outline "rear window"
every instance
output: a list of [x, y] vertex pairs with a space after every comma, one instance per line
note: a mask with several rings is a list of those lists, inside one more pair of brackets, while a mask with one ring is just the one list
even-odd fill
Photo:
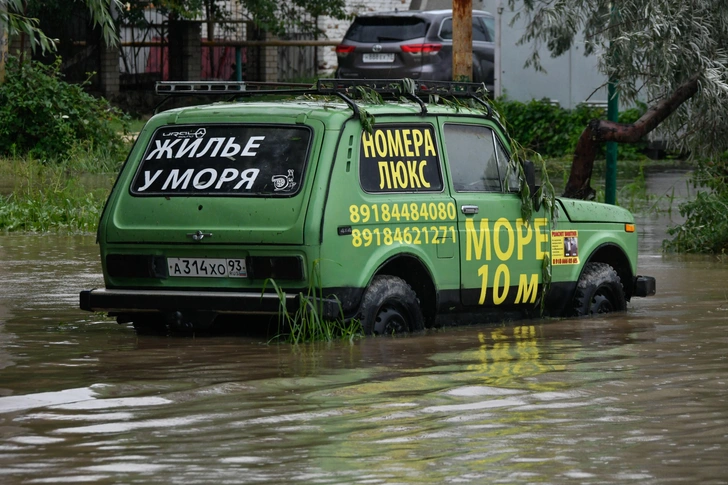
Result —
[[345, 39], [357, 42], [366, 43], [378, 43], [399, 42], [424, 37], [428, 28], [428, 24], [423, 19], [412, 17], [400, 17], [396, 16], [388, 17], [368, 17], [357, 17], [345, 35]]
[[141, 196], [207, 195], [214, 196], [291, 196], [297, 194], [302, 184], [311, 137], [310, 129], [298, 126], [264, 125], [190, 125], [162, 127], [155, 132], [144, 154], [143, 159], [131, 186], [131, 194]]

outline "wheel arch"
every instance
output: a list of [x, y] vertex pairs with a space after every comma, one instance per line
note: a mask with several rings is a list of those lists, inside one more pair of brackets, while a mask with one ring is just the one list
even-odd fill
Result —
[[633, 293], [634, 274], [632, 270], [631, 262], [623, 249], [617, 245], [612, 243], [604, 243], [594, 249], [582, 266], [582, 274], [587, 263], [604, 263], [608, 264], [614, 268], [622, 283], [624, 290], [625, 298], [629, 301]]
[[387, 275], [399, 277], [407, 283], [415, 292], [420, 302], [420, 306], [425, 320], [425, 324], [428, 328], [434, 324], [437, 305], [437, 292], [432, 273], [425, 263], [415, 255], [406, 253], [393, 256], [382, 263], [370, 278], [369, 285], [376, 276], [383, 275]]

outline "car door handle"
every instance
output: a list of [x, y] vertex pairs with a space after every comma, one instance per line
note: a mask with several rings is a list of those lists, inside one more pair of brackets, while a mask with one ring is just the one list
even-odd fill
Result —
[[475, 205], [462, 205], [461, 208], [462, 213], [467, 214], [477, 214], [479, 211], [479, 207]]

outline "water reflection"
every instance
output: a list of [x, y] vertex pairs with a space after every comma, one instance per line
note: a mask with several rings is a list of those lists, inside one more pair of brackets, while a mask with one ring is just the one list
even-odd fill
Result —
[[[198, 338], [137, 336], [131, 328], [76, 310], [78, 289], [102, 285], [97, 249], [91, 236], [0, 236], [0, 412], [0, 482], [4, 484], [39, 483], [390, 483], [726, 483], [725, 460], [728, 383], [728, 298], [724, 284], [728, 268], [711, 258], [661, 256], [652, 237], [644, 239], [639, 269], [658, 278], [658, 294], [653, 298], [633, 300], [627, 313], [603, 318], [514, 322], [506, 325], [447, 328], [410, 337], [365, 339], [350, 344], [270, 345], [260, 338], [225, 336]], [[667, 224], [647, 218], [639, 224], [646, 235], [657, 234]]]

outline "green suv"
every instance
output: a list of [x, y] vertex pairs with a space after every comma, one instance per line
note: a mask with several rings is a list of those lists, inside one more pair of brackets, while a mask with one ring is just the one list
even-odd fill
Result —
[[98, 232], [105, 287], [81, 292], [80, 305], [84, 310], [105, 312], [137, 327], [202, 328], [225, 320], [248, 326], [258, 317], [314, 303], [326, 318], [359, 318], [367, 335], [412, 331], [473, 315], [481, 321], [533, 315], [571, 316], [624, 310], [630, 298], [655, 294], [655, 278], [637, 276], [637, 237], [633, 216], [625, 209], [582, 200], [554, 199], [556, 212], [522, 194], [536, 193], [531, 162], [516, 164], [506, 132], [476, 84], [399, 81], [352, 81], [328, 79], [309, 88], [252, 91], [243, 83], [170, 83], [158, 85], [158, 93], [193, 95], [230, 94], [231, 101], [169, 110], [155, 115], [144, 127], [120, 173], [101, 217]]

